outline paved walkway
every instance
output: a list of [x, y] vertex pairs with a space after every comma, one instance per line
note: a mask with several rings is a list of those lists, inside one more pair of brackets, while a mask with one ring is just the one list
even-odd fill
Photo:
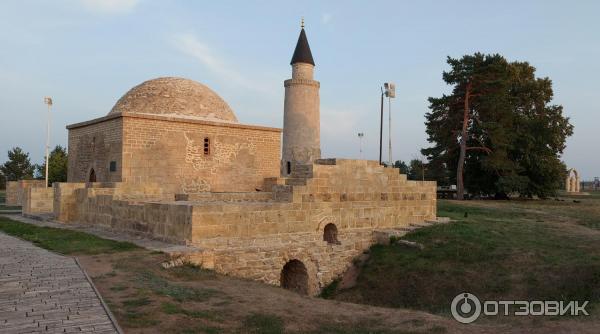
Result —
[[0, 233], [0, 334], [23, 333], [119, 333], [111, 320], [86, 275], [73, 258], [62, 256], [37, 247], [28, 242]]

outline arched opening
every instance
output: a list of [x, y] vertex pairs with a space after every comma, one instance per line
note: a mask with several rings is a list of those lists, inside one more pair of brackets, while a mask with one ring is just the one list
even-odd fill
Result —
[[288, 175], [291, 174], [291, 163], [292, 162], [288, 161], [286, 163], [286, 170]]
[[90, 172], [89, 178], [89, 182], [97, 182], [96, 178], [96, 174], [93, 168], [92, 168]]
[[308, 294], [308, 275], [307, 270], [304, 264], [300, 261], [295, 259], [286, 263], [283, 268], [281, 272], [281, 287], [304, 295]]
[[329, 244], [341, 244], [338, 240], [338, 231], [336, 225], [332, 223], [330, 223], [325, 226], [323, 236], [323, 240], [327, 242]]

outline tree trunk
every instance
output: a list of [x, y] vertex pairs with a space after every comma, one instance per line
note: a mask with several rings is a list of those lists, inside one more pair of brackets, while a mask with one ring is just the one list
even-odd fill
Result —
[[467, 82], [464, 102], [463, 123], [460, 142], [460, 151], [457, 169], [457, 200], [464, 200], [464, 179], [463, 181], [464, 168], [467, 146], [467, 132], [469, 117], [469, 101], [471, 90], [471, 83]]

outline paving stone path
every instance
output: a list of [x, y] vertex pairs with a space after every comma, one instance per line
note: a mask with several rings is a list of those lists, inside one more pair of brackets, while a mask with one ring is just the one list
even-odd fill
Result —
[[0, 334], [25, 333], [119, 333], [109, 316], [95, 290], [88, 280], [86, 275], [73, 258], [62, 256], [37, 247], [28, 242], [0, 233]]

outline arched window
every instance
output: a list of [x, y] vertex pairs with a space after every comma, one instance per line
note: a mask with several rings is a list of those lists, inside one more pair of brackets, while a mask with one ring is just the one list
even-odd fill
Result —
[[210, 155], [210, 139], [207, 137], [205, 137], [204, 140], [204, 155]]
[[97, 182], [96, 178], [96, 174], [93, 168], [92, 168], [90, 172], [89, 178], [89, 182]]
[[289, 161], [286, 162], [286, 168], [288, 176], [290, 173], [291, 175], [291, 162]]
[[341, 244], [338, 240], [338, 231], [336, 225], [332, 223], [330, 223], [325, 226], [324, 230], [323, 239], [325, 241], [329, 244]]
[[308, 275], [307, 270], [305, 266], [301, 261], [297, 260], [291, 260], [285, 264], [281, 272], [280, 282], [282, 287], [296, 292], [304, 295], [308, 294]]

